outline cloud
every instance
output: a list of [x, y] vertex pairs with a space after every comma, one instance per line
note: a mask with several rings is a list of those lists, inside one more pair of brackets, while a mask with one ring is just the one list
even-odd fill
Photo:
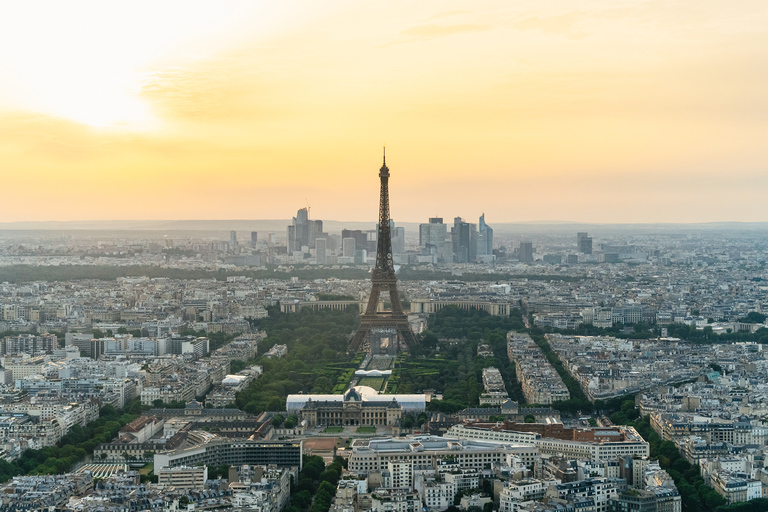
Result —
[[473, 11], [463, 10], [453, 10], [451, 11], [447, 11], [438, 13], [432, 16], [431, 19], [439, 19], [458, 15], [467, 14], [471, 13]]
[[392, 44], [400, 44], [418, 41], [425, 41], [454, 35], [483, 32], [491, 29], [491, 25], [465, 24], [446, 25], [430, 24], [412, 27], [404, 30], [399, 34], [403, 39], [389, 43]]
[[266, 67], [255, 49], [222, 56], [216, 59], [180, 68], [165, 69], [149, 75], [141, 91], [141, 97], [150, 101], [164, 118], [185, 122], [234, 122], [255, 119], [276, 118], [285, 107], [276, 107], [275, 95], [285, 86], [279, 86], [274, 76]]
[[565, 14], [546, 17], [530, 17], [512, 23], [513, 27], [519, 30], [526, 31], [532, 30], [539, 31], [548, 35], [557, 35], [567, 37], [573, 39], [585, 38], [588, 34], [583, 31], [578, 31], [573, 28], [583, 17], [583, 13], [577, 11], [573, 11]]

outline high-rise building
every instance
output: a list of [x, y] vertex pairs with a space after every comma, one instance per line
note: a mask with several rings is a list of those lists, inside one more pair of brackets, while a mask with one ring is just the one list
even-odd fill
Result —
[[354, 255], [356, 248], [356, 239], [351, 237], [347, 237], [342, 239], [342, 256], [351, 258], [355, 256]]
[[289, 253], [296, 251], [300, 251], [303, 246], [309, 246], [309, 229], [308, 208], [302, 208], [297, 211], [297, 215], [292, 219], [292, 225], [288, 227], [288, 237], [287, 244]]
[[327, 238], [328, 234], [323, 231], [323, 220], [309, 220], [309, 212], [308, 208], [303, 208], [297, 211], [297, 215], [292, 220], [292, 224], [287, 227], [287, 251], [291, 253], [302, 250], [302, 247], [315, 247], [315, 240], [318, 238]]
[[419, 225], [419, 244], [424, 254], [436, 256], [438, 260], [445, 261], [449, 258], [445, 257], [445, 244], [447, 236], [447, 225], [443, 223], [443, 218], [429, 218], [429, 223]]
[[251, 246], [254, 247], [256, 246], [258, 239], [258, 234], [256, 231], [252, 231], [251, 234]]
[[341, 239], [340, 235], [336, 234], [329, 234], [326, 238], [326, 250], [330, 253], [334, 254], [341, 249]]
[[532, 242], [520, 242], [519, 255], [519, 261], [523, 263], [533, 263], [533, 253]]
[[317, 238], [323, 237], [327, 237], [327, 233], [323, 232], [323, 220], [310, 220], [308, 226], [308, 245], [311, 247], [315, 247], [315, 242]]
[[493, 254], [493, 229], [485, 223], [484, 212], [479, 219], [477, 245], [477, 255], [489, 255]]
[[460, 217], [453, 218], [453, 226], [451, 229], [451, 240], [453, 243], [453, 260], [457, 263], [465, 263], [469, 261], [474, 261], [474, 257], [477, 256], [477, 245], [472, 248], [472, 239], [478, 237], [476, 232], [474, 237], [472, 235], [474, 225], [470, 224]]
[[237, 238], [236, 231], [231, 229], [230, 234], [230, 250], [234, 252], [237, 248]]
[[579, 253], [586, 254], [592, 254], [592, 238], [588, 236], [588, 233], [584, 232], [578, 232], [577, 235], [577, 249]]
[[392, 232], [392, 248], [393, 254], [401, 255], [405, 253], [405, 231], [404, 227], [396, 227]]
[[54, 348], [58, 348], [57, 335], [46, 334], [41, 335], [25, 334], [21, 334], [14, 336], [10, 336], [0, 339], [0, 351], [3, 355], [10, 354], [19, 354], [23, 353], [31, 355], [46, 354], [52, 354]]
[[318, 264], [323, 265], [327, 263], [327, 242], [326, 238], [318, 238], [315, 240], [316, 262]]
[[367, 261], [367, 250], [363, 249], [356, 249], [354, 252], [353, 260], [354, 264], [358, 265], [362, 265], [366, 263]]
[[[341, 233], [342, 240], [349, 238], [353, 238], [355, 241], [355, 247], [358, 249], [369, 249], [368, 240], [368, 232], [360, 230], [356, 230], [342, 229], [342, 235]], [[375, 251], [375, 245], [374, 248]]]
[[67, 342], [73, 345], [79, 349], [81, 357], [87, 357], [98, 360], [102, 353], [102, 349], [103, 345], [101, 340], [95, 339], [89, 334], [85, 335], [76, 335]]
[[286, 246], [287, 244], [287, 250], [289, 253], [293, 252], [295, 246], [296, 240], [296, 226], [292, 224], [287, 226], [287, 230], [286, 237], [287, 241]]

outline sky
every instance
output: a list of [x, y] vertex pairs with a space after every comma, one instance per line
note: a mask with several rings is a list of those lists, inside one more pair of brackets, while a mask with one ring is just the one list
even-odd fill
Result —
[[768, 4], [763, 0], [626, 1], [538, 0], [464, 1], [344, 0], [259, 2], [209, 1], [41, 1], [0, 2], [0, 222], [138, 219], [284, 219], [308, 205], [315, 219], [376, 221], [382, 146], [387, 145], [391, 212], [395, 221], [424, 222], [431, 216], [476, 218], [485, 212], [487, 222], [566, 221], [602, 223], [768, 221]]

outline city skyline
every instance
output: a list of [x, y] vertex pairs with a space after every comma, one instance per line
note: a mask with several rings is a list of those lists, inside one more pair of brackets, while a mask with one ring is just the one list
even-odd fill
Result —
[[5, 4], [0, 9], [0, 152], [4, 197], [0, 207], [0, 222], [141, 219], [287, 219], [305, 199], [323, 219], [376, 219], [375, 179], [382, 143], [389, 145], [393, 216], [401, 222], [422, 222], [454, 204], [459, 215], [487, 214], [496, 224], [539, 221], [642, 223], [768, 222], [761, 198], [768, 191], [766, 129], [766, 76], [756, 64], [768, 59], [768, 9], [758, 1], [729, 5], [713, 2], [642, 2], [615, 6], [588, 0], [580, 3], [486, 2], [467, 11], [459, 2], [364, 4], [342, 1], [330, 3], [255, 4], [250, 2], [131, 4]]

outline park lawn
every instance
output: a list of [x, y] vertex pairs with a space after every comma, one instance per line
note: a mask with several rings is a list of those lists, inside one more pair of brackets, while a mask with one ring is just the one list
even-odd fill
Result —
[[367, 386], [372, 388], [377, 391], [380, 391], [384, 383], [385, 378], [381, 377], [364, 377], [359, 380], [357, 385], [362, 386]]
[[356, 431], [358, 433], [367, 434], [371, 434], [376, 433], [376, 427], [374, 426], [361, 426], [363, 427], [358, 427]]
[[143, 467], [139, 470], [140, 475], [148, 475], [153, 471], [154, 467], [154, 462], [149, 462], [151, 463], [148, 463]]
[[323, 432], [326, 433], [340, 433], [344, 431], [343, 427], [339, 426], [329, 426], [331, 427], [326, 427]]

